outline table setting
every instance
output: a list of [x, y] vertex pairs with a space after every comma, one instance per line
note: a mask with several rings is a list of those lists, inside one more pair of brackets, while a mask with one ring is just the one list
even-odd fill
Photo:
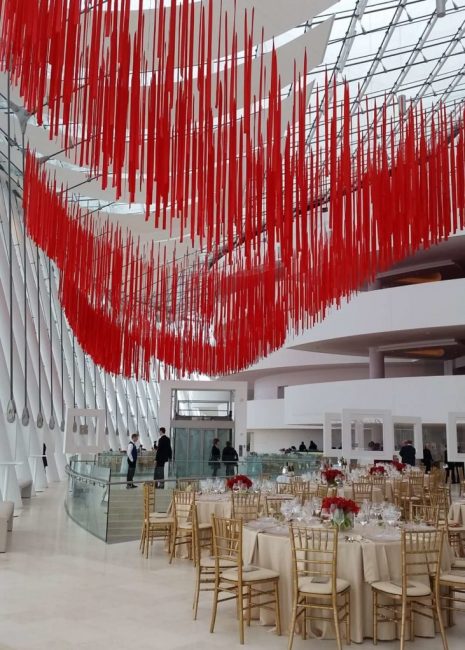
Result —
[[[243, 555], [245, 563], [271, 569], [280, 573], [280, 585], [281, 615], [284, 630], [290, 623], [293, 593], [291, 545], [289, 535], [289, 525], [293, 523], [298, 526], [321, 527], [338, 526], [339, 533], [337, 577], [348, 581], [351, 585], [351, 641], [361, 643], [363, 639], [372, 635], [372, 604], [371, 583], [379, 581], [401, 581], [401, 528], [406, 527], [430, 529], [427, 522], [419, 521], [412, 524], [400, 524], [401, 511], [390, 503], [363, 503], [357, 511], [357, 504], [346, 504], [347, 500], [329, 496], [329, 501], [313, 499], [302, 507], [296, 499], [284, 501], [275, 526], [271, 518], [262, 518], [243, 526]], [[436, 634], [432, 622], [418, 616], [415, 621], [415, 635], [432, 637]], [[331, 624], [311, 629], [310, 633], [317, 638], [334, 638], [334, 630]], [[380, 627], [380, 639], [394, 639], [396, 635], [395, 625], [388, 623]], [[273, 618], [269, 611], [259, 610], [260, 623], [273, 626]], [[443, 553], [443, 567], [446, 571], [451, 566], [452, 554], [447, 544]], [[344, 505], [350, 509], [352, 515], [347, 522], [337, 510], [341, 510]]]

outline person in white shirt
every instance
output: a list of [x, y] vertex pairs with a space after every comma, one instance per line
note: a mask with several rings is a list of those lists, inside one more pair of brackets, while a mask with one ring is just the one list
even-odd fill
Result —
[[127, 449], [128, 464], [127, 481], [127, 489], [134, 488], [138, 487], [133, 483], [133, 480], [137, 464], [138, 448], [137, 444], [139, 439], [139, 434], [133, 433]]

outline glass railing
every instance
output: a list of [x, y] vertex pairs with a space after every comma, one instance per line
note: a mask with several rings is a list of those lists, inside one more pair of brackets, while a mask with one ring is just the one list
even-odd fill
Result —
[[[143, 517], [143, 489], [126, 489], [127, 457], [125, 453], [106, 452], [99, 454], [92, 461], [73, 456], [66, 469], [68, 476], [68, 488], [65, 501], [65, 507], [68, 514], [76, 523], [97, 537], [107, 542], [127, 541], [139, 538]], [[317, 452], [303, 454], [252, 454], [228, 468], [223, 462], [213, 466], [208, 460], [202, 459], [187, 462], [175, 461], [167, 464], [164, 480], [159, 483], [160, 490], [157, 499], [157, 510], [166, 511], [169, 507], [172, 490], [176, 488], [179, 479], [227, 478], [227, 474], [240, 473], [256, 479], [263, 478], [273, 480], [283, 472], [283, 468], [293, 470], [296, 475], [316, 471], [320, 466], [322, 454]], [[141, 488], [144, 482], [154, 478], [155, 452], [147, 451], [139, 455], [133, 483]]]
[[[229, 467], [223, 462], [213, 464], [207, 459], [174, 460], [168, 464], [166, 477], [174, 479], [190, 477], [195, 478], [203, 478], [215, 476], [224, 477], [233, 471], [254, 478], [259, 478], [263, 476], [273, 479], [282, 473], [283, 467], [293, 468], [294, 474], [302, 474], [315, 471], [320, 467], [322, 452], [311, 452], [309, 453], [283, 454], [251, 454]], [[127, 473], [127, 456], [125, 452], [105, 452], [97, 455], [96, 461], [97, 467], [110, 468], [112, 477], [125, 477]], [[138, 455], [135, 480], [149, 480], [154, 477], [155, 457], [155, 451], [144, 451]]]
[[72, 459], [67, 469], [68, 481], [68, 487], [65, 500], [65, 507], [69, 516], [82, 527], [100, 539], [107, 541], [108, 498], [110, 479], [110, 469], [99, 467], [94, 463]]

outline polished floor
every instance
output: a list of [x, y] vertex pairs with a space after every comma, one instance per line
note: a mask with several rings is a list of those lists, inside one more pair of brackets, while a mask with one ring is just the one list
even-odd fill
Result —
[[[230, 603], [220, 610], [215, 634], [209, 634], [210, 594], [202, 594], [198, 621], [192, 621], [191, 604], [194, 571], [187, 560], [178, 560], [170, 567], [159, 542], [147, 561], [140, 556], [137, 542], [107, 545], [82, 530], [67, 517], [63, 507], [65, 488], [64, 484], [54, 484], [25, 505], [22, 514], [14, 519], [14, 529], [7, 554], [0, 554], [0, 650], [128, 650], [184, 650], [195, 648], [206, 650], [239, 648], [234, 609]], [[287, 636], [277, 637], [270, 629], [255, 625], [246, 631], [246, 647], [252, 649], [287, 650]], [[464, 646], [465, 620], [464, 615], [448, 633], [450, 650], [462, 650]], [[296, 637], [294, 650], [335, 650], [335, 641], [302, 640]], [[417, 639], [414, 645], [424, 650], [435, 650], [442, 647], [438, 636], [434, 639]], [[399, 648], [399, 642], [384, 642], [377, 645], [380, 650], [392, 650]], [[362, 647], [374, 647], [368, 639]]]

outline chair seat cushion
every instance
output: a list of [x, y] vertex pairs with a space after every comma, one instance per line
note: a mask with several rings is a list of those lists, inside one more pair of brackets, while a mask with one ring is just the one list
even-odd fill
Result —
[[452, 567], [452, 568], [459, 569], [465, 569], [465, 558], [456, 558], [453, 560]]
[[150, 524], [155, 525], [170, 525], [174, 523], [174, 519], [170, 517], [154, 517], [150, 516], [149, 519]]
[[[243, 571], [242, 577], [243, 583], [257, 582], [279, 578], [279, 573], [271, 570], [258, 567], [253, 567], [253, 569]], [[238, 582], [238, 572], [237, 568], [236, 568], [222, 572], [222, 576], [224, 579], [233, 581]]]
[[[177, 527], [182, 530], [192, 531], [192, 524], [190, 523], [184, 523], [186, 524], [181, 524]], [[199, 525], [199, 530], [206, 530], [211, 529], [211, 524], [209, 523], [202, 523], [200, 524]]]
[[[313, 577], [308, 577], [299, 579], [298, 588], [300, 592], [309, 594], [324, 595], [330, 595], [332, 592], [332, 580], [328, 577], [328, 582], [315, 582]], [[336, 578], [336, 592], [341, 593], [350, 587], [350, 583], [344, 579]]]
[[[407, 597], [423, 597], [431, 594], [431, 590], [429, 586], [420, 582], [412, 580], [408, 580], [407, 585]], [[385, 593], [398, 596], [402, 596], [402, 587], [392, 582], [386, 581], [379, 581], [371, 584], [372, 588]]]
[[[215, 569], [215, 558], [207, 556], [205, 557], [201, 557], [200, 562], [201, 567], [206, 568], [210, 568]], [[232, 568], [236, 566], [236, 564], [234, 561], [225, 559], [220, 559], [219, 564], [220, 568]]]
[[450, 532], [458, 533], [465, 532], [465, 527], [460, 525], [456, 523], [458, 522], [450, 521], [449, 519], [448, 523], [450, 530]]
[[454, 583], [456, 584], [461, 588], [465, 588], [465, 575], [463, 575], [452, 573], [445, 573], [440, 575], [440, 582]]
[[157, 518], [165, 518], [170, 517], [170, 514], [167, 512], [154, 512], [150, 513], [150, 519]]

